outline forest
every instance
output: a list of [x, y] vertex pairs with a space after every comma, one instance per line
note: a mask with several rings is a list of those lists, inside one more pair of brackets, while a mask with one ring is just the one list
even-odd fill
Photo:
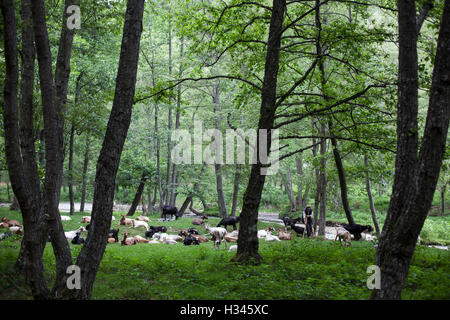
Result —
[[[0, 26], [0, 123], [0, 300], [116, 299], [137, 300], [271, 300], [348, 300], [449, 299], [450, 247], [450, 154], [448, 131], [450, 112], [450, 0], [161, 0], [0, 0], [1, 11]], [[370, 286], [370, 270], [375, 270], [374, 286]]]

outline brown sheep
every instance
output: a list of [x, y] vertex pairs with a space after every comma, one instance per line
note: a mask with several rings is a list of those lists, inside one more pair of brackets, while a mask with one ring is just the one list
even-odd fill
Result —
[[9, 227], [14, 226], [20, 226], [20, 222], [16, 220], [10, 220], [5, 217], [2, 217], [1, 221], [4, 223], [6, 223]]

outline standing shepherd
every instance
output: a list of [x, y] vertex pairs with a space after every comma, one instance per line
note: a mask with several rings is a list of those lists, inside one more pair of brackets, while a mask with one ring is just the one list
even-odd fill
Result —
[[305, 225], [307, 233], [308, 239], [313, 233], [313, 221], [312, 219], [313, 211], [310, 204], [307, 204], [306, 208], [303, 210], [302, 219], [303, 217], [303, 222]]

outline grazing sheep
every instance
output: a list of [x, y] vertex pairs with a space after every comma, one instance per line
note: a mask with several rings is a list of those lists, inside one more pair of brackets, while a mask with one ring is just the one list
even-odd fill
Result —
[[132, 223], [133, 219], [129, 219], [124, 215], [122, 215], [118, 225], [132, 225]]
[[71, 240], [72, 244], [77, 245], [84, 244], [85, 242], [85, 240], [80, 236], [81, 234], [81, 232], [76, 232], [76, 236]]
[[128, 246], [132, 245], [136, 245], [136, 241], [133, 237], [129, 238], [128, 235], [129, 235], [126, 231], [124, 234], [124, 237], [122, 241], [121, 240], [121, 244], [122, 246], [126, 245]]
[[303, 236], [305, 231], [305, 228], [294, 225], [291, 225], [291, 229], [298, 235], [296, 236]]
[[65, 232], [65, 236], [67, 240], [71, 240], [76, 237], [77, 232], [83, 233], [81, 232], [86, 232], [86, 230], [82, 225], [79, 229], [71, 231]]
[[223, 226], [226, 230], [227, 228], [228, 224], [229, 225], [233, 226], [233, 230], [236, 230], [236, 223], [239, 223], [240, 219], [239, 217], [229, 216], [231, 217], [226, 217], [221, 220], [216, 227], [218, 227]]
[[344, 240], [344, 245], [347, 246], [351, 246], [351, 236], [349, 231], [344, 228], [340, 227], [336, 227], [336, 236], [335, 241], [339, 238], [340, 245], [342, 246], [342, 244], [341, 240]]
[[278, 234], [278, 238], [281, 240], [291, 240], [291, 234], [286, 231], [288, 230], [284, 230], [284, 231], [280, 229]]
[[1, 222], [6, 223], [9, 227], [16, 226], [20, 226], [20, 222], [16, 220], [10, 220], [5, 217], [2, 217]]
[[353, 225], [343, 224], [343, 228], [350, 232], [354, 237], [355, 240], [357, 241], [361, 239], [361, 233], [366, 232], [372, 232], [373, 230], [373, 228], [369, 225], [352, 224]]
[[61, 216], [61, 221], [69, 221], [73, 219], [69, 216], [61, 215], [60, 218]]
[[135, 228], [141, 227], [145, 227], [148, 232], [149, 230], [149, 228], [148, 224], [144, 221], [134, 220], [133, 218], [132, 223], [132, 227]]
[[280, 219], [283, 221], [283, 222], [285, 226], [286, 227], [294, 225], [298, 222], [299, 222], [303, 219], [301, 218], [295, 218], [295, 219], [288, 217], [284, 217]]
[[215, 227], [211, 228], [208, 224], [205, 224], [205, 229], [212, 235], [212, 239], [210, 240], [214, 241], [214, 247], [215, 247], [219, 248], [221, 243], [224, 242], [225, 244], [225, 250], [227, 247], [227, 242], [225, 238], [224, 238], [227, 233], [227, 231], [225, 228], [219, 227]]
[[168, 205], [164, 205], [163, 207], [162, 205], [162, 211], [161, 218], [165, 220], [167, 220], [167, 215], [170, 215], [170, 220], [173, 220], [173, 216], [175, 215], [175, 220], [179, 218], [178, 210], [176, 207]]

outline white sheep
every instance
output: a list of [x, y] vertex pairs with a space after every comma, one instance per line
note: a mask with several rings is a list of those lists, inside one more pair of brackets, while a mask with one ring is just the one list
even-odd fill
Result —
[[212, 235], [212, 239], [214, 242], [214, 246], [218, 248], [220, 247], [221, 242], [224, 242], [225, 244], [225, 250], [227, 247], [227, 242], [225, 238], [226, 233], [227, 235], [227, 231], [225, 228], [219, 227], [209, 227], [209, 226], [206, 222], [205, 227], [205, 229]]
[[86, 229], [82, 226], [76, 230], [65, 232], [65, 236], [67, 240], [72, 240], [77, 234], [77, 232], [86, 232]]
[[144, 221], [134, 220], [133, 218], [132, 223], [132, 227], [135, 228], [141, 227], [145, 227], [148, 232], [149, 228], [148, 224]]
[[265, 240], [266, 241], [282, 241], [277, 237], [279, 236], [275, 236], [269, 233], [269, 234], [266, 235]]
[[235, 251], [239, 248], [238, 247], [237, 245], [234, 245], [230, 246], [230, 247], [228, 251], [230, 252], [231, 251]]
[[61, 215], [61, 221], [69, 221], [73, 219], [69, 216]]

